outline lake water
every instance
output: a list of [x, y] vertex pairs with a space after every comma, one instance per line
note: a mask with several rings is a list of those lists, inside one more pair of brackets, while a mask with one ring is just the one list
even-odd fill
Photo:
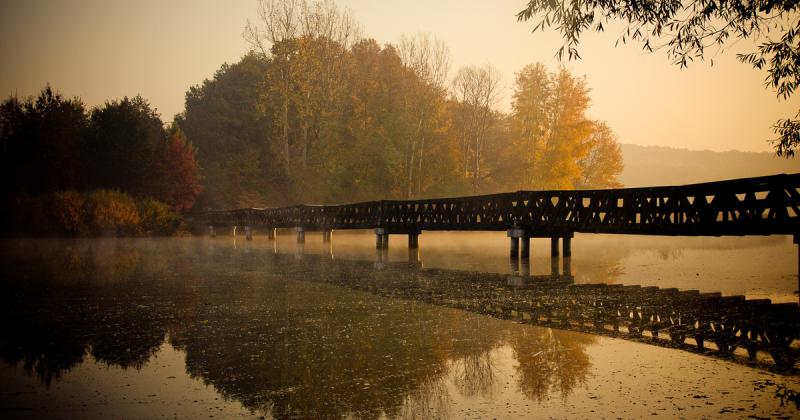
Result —
[[0, 242], [0, 294], [3, 325], [0, 346], [0, 417], [121, 417], [412, 418], [651, 417], [797, 416], [799, 411], [774, 396], [780, 385], [800, 391], [800, 378], [690, 352], [602, 336], [535, 326], [427, 303], [370, 293], [371, 284], [395, 272], [442, 268], [450, 277], [469, 276], [479, 282], [487, 273], [546, 274], [568, 270], [576, 282], [653, 285], [797, 302], [797, 251], [790, 238], [657, 238], [575, 235], [571, 260], [550, 260], [548, 240], [534, 240], [529, 267], [510, 263], [505, 234], [423, 233], [419, 253], [409, 253], [402, 235], [391, 236], [388, 255], [375, 252], [372, 234], [335, 232], [332, 244], [323, 244], [319, 234], [308, 234], [303, 247], [287, 232], [273, 242], [258, 234], [252, 242], [240, 237], [153, 239], [12, 240]]

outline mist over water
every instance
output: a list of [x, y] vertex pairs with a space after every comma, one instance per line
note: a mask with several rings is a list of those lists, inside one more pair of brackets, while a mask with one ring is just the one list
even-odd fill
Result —
[[[768, 298], [776, 302], [797, 302], [797, 262], [796, 247], [789, 236], [749, 237], [655, 237], [645, 236], [576, 234], [572, 241], [572, 256], [569, 262], [570, 271], [578, 284], [600, 283], [653, 286], [705, 292], [720, 292], [724, 295], [745, 295], [748, 299]], [[508, 256], [508, 240], [504, 232], [425, 232], [420, 238], [419, 258], [426, 267], [497, 273], [512, 273], [515, 269]], [[334, 235], [332, 252], [335, 257], [350, 259], [375, 259], [374, 238], [367, 232], [336, 231]], [[550, 274], [553, 270], [549, 239], [531, 239], [530, 275]], [[406, 235], [390, 235], [389, 261], [408, 261], [408, 255]], [[304, 252], [318, 254], [331, 252], [327, 244], [323, 244], [319, 234], [307, 234]], [[277, 242], [278, 252], [293, 252], [296, 248], [294, 236], [285, 231]], [[244, 237], [236, 237], [237, 245], [245, 246]], [[563, 270], [563, 257], [558, 257], [558, 270]], [[260, 242], [258, 236], [253, 246], [258, 247]]]
[[[0, 243], [0, 287], [3, 327], [0, 337], [0, 410], [13, 416], [108, 417], [120, 412], [143, 417], [158, 415], [286, 418], [291, 417], [425, 418], [565, 416], [647, 416], [681, 408], [690, 416], [715, 416], [724, 413], [790, 416], [794, 409], [774, 398], [774, 383], [800, 388], [800, 379], [687, 352], [601, 336], [523, 324], [456, 309], [369, 292], [382, 283], [395, 281], [399, 291], [408, 280], [423, 286], [437, 277], [492, 283], [499, 273], [512, 273], [504, 233], [424, 233], [418, 257], [423, 264], [404, 264], [411, 256], [401, 235], [392, 235], [388, 260], [375, 251], [372, 233], [335, 232], [332, 244], [323, 244], [321, 234], [307, 233], [305, 245], [298, 245], [290, 232], [280, 232], [276, 243], [258, 234], [253, 241], [228, 236], [167, 239], [9, 240]], [[634, 283], [646, 274], [658, 286], [721, 291], [726, 294], [760, 293], [791, 298], [794, 282], [791, 266], [778, 256], [792, 253], [793, 244], [783, 238], [696, 240], [576, 235], [570, 269], [578, 283]], [[550, 274], [549, 241], [534, 239], [531, 273]], [[737, 270], [750, 277], [740, 282], [729, 274]], [[758, 285], [777, 283], [771, 290]]]

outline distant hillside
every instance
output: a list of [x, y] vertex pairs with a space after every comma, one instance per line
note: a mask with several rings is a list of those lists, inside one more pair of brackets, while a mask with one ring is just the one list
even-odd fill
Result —
[[762, 153], [731, 151], [725, 152], [701, 151], [655, 146], [642, 146], [627, 144], [621, 144], [624, 161], [624, 170], [619, 179], [627, 187], [674, 185], [711, 181], [726, 179], [759, 176], [783, 173], [800, 173], [800, 156], [791, 159], [779, 158], [768, 152]]

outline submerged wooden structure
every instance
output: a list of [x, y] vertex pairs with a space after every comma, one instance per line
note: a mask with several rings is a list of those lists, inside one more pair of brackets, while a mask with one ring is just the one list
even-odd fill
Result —
[[575, 284], [574, 278], [568, 271], [546, 275], [525, 276], [444, 269], [428, 269], [412, 262], [373, 263], [365, 261], [332, 260], [319, 255], [305, 255], [300, 258], [286, 256], [283, 266], [287, 268], [286, 276], [304, 281], [323, 282], [393, 298], [410, 299], [540, 326], [610, 336], [655, 345], [675, 348], [747, 364], [767, 365], [780, 372], [792, 371], [800, 356], [800, 314], [797, 303], [772, 303], [769, 299], [746, 300], [744, 296], [723, 296], [719, 293], [701, 293], [696, 290], [683, 290], [635, 285]]

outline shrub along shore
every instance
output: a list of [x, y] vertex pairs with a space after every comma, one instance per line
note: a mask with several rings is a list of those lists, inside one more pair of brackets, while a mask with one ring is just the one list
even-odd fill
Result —
[[86, 192], [69, 191], [57, 191], [34, 196], [28, 195], [18, 195], [7, 198], [3, 210], [3, 233], [8, 236], [38, 236], [93, 237], [105, 236], [118, 237], [155, 236], [174, 236], [188, 233], [188, 226], [184, 218], [173, 210], [166, 204], [150, 198], [136, 198], [126, 193], [115, 190], [100, 189]]

